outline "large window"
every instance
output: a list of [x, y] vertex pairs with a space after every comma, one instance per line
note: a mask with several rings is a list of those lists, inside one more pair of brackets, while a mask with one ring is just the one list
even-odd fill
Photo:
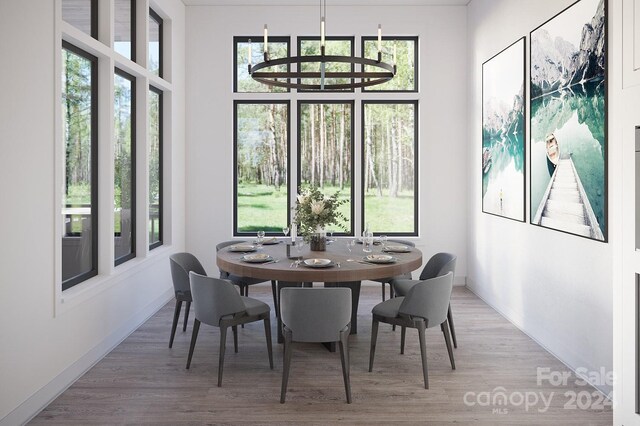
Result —
[[114, 0], [114, 50], [132, 61], [136, 61], [135, 52], [135, 0]]
[[340, 197], [349, 200], [338, 209], [347, 218], [346, 229], [346, 234], [353, 236], [353, 101], [298, 101], [298, 184], [310, 184], [317, 185], [325, 195], [333, 195], [336, 191], [340, 191]]
[[417, 154], [417, 101], [363, 101], [362, 109], [363, 161], [362, 174], [363, 224], [369, 224], [369, 228], [376, 234], [399, 235], [417, 235]]
[[62, 0], [62, 19], [93, 38], [98, 38], [98, 0]]
[[[291, 219], [290, 207], [296, 198], [287, 191], [297, 191], [301, 186], [316, 185], [328, 197], [336, 192], [348, 201], [339, 208], [346, 220], [346, 232], [338, 226], [326, 230], [345, 235], [359, 235], [367, 224], [374, 233], [395, 236], [418, 236], [418, 100], [418, 37], [388, 36], [381, 39], [382, 61], [396, 63], [397, 73], [392, 81], [363, 89], [343, 89], [331, 91], [275, 88], [253, 80], [248, 72], [248, 65], [263, 62], [263, 37], [254, 37], [234, 37], [234, 235], [254, 235], [260, 229], [277, 236]], [[325, 55], [353, 56], [355, 37], [326, 37]], [[316, 56], [321, 54], [319, 37], [305, 37], [296, 38], [297, 56]], [[291, 146], [296, 176], [289, 176], [289, 105], [292, 100], [297, 103], [293, 133], [296, 139]], [[268, 42], [271, 59], [289, 54], [289, 37], [270, 37]], [[377, 37], [362, 37], [359, 41], [367, 58], [377, 58], [378, 48]], [[355, 70], [353, 65], [344, 63], [326, 65], [325, 72], [342, 72]], [[321, 72], [318, 64], [299, 63], [299, 71]], [[333, 78], [330, 84], [350, 84], [350, 79], [337, 80]], [[361, 119], [356, 129], [354, 113]], [[379, 71], [366, 66], [364, 71]], [[263, 92], [253, 97], [247, 93]], [[383, 102], [380, 92], [385, 92]]]
[[148, 30], [148, 70], [159, 77], [163, 77], [163, 20], [153, 9], [149, 9]]
[[[262, 35], [253, 37], [234, 37], [234, 92], [249, 92], [253, 93], [264, 92], [272, 92], [276, 93], [289, 92], [286, 88], [265, 85], [255, 81], [250, 77], [248, 68], [249, 62], [249, 56], [251, 56], [251, 64], [256, 64], [264, 61], [264, 44]], [[269, 37], [268, 43], [269, 58], [274, 59], [282, 58], [289, 55], [290, 37]], [[286, 65], [280, 65], [269, 68], [269, 72], [284, 72], [290, 68]]]
[[150, 85], [149, 96], [149, 201], [149, 247], [152, 249], [162, 245], [163, 212], [162, 195], [163, 190], [162, 173], [163, 150], [162, 145], [163, 134], [162, 117], [162, 112], [163, 102], [162, 91]]
[[116, 68], [114, 79], [114, 234], [115, 266], [135, 257], [135, 78], [128, 74]]
[[[418, 41], [417, 37], [405, 37], [389, 36], [382, 38], [381, 42], [382, 60], [388, 63], [395, 63], [397, 72], [395, 77], [391, 81], [378, 85], [363, 89], [363, 91], [370, 92], [379, 91], [396, 92], [418, 92], [418, 56], [417, 51]], [[377, 58], [378, 48], [378, 44], [377, 37], [362, 37], [362, 50], [367, 58]], [[373, 67], [369, 66], [365, 66], [365, 71], [378, 71]]]
[[97, 241], [98, 237], [97, 190], [97, 58], [68, 43], [63, 41], [62, 58], [62, 101], [64, 157], [64, 190], [62, 200], [62, 216], [64, 224], [62, 238], [62, 286], [63, 290], [97, 274]]
[[289, 223], [289, 196], [288, 185], [289, 163], [289, 101], [234, 101], [234, 127], [235, 141], [234, 158], [235, 162], [234, 181], [234, 235], [255, 234], [259, 229], [271, 235], [280, 234], [283, 227]]
[[[325, 55], [354, 56], [354, 44], [353, 37], [342, 37], [328, 36], [325, 41]], [[312, 56], [321, 54], [320, 37], [298, 37], [298, 51], [299, 56]], [[326, 66], [325, 72], [348, 72], [354, 70], [354, 65], [345, 63], [331, 63]], [[301, 71], [306, 72], [321, 72], [320, 63], [301, 63]], [[352, 83], [352, 79], [331, 79], [331, 84], [348, 84]], [[311, 79], [303, 81], [306, 84], [320, 84], [320, 79]], [[355, 89], [337, 89], [334, 91], [348, 91], [353, 92]], [[302, 91], [314, 91], [312, 90], [299, 90]]]

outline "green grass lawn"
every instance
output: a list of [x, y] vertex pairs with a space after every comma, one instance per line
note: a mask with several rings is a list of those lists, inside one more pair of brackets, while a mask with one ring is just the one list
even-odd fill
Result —
[[[278, 192], [272, 186], [252, 184], [238, 184], [238, 232], [255, 232], [262, 230], [280, 233], [286, 222], [287, 204], [287, 193], [284, 187]], [[366, 214], [365, 220], [374, 232], [413, 232], [414, 223], [413, 192], [405, 191], [396, 198], [391, 198], [386, 196], [380, 197], [369, 195], [365, 197]], [[340, 206], [340, 210], [348, 219], [350, 216], [350, 202]], [[323, 193], [330, 196], [337, 191], [337, 187], [325, 186]], [[349, 200], [350, 195], [350, 188], [346, 187], [340, 193], [340, 198]], [[350, 220], [345, 223], [346, 228], [350, 230]], [[332, 226], [333, 230], [338, 231], [337, 226]]]

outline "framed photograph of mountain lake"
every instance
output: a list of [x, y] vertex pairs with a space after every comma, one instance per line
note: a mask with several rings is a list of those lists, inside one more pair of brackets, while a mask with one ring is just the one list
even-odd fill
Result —
[[483, 212], [523, 222], [525, 221], [525, 68], [525, 39], [524, 36], [482, 64], [482, 208]]
[[606, 0], [579, 0], [530, 33], [530, 189], [531, 223], [537, 225], [600, 241], [607, 242], [607, 59], [605, 50], [607, 45]]

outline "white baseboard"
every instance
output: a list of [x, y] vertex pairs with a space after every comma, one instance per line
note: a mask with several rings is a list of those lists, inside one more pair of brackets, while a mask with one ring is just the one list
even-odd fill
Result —
[[0, 426], [12, 426], [25, 424], [32, 419], [90, 369], [152, 316], [170, 300], [174, 297], [173, 289], [169, 289], [142, 309], [121, 327], [115, 331], [66, 369], [8, 414], [0, 420]]
[[602, 394], [606, 398], [610, 400], [614, 390], [609, 386], [603, 385], [598, 386], [590, 382], [589, 378], [577, 373], [575, 368], [566, 362], [553, 351], [512, 320], [509, 315], [489, 301], [482, 295], [479, 289], [475, 287], [473, 280], [469, 279], [468, 278], [466, 288], [470, 291], [504, 318], [526, 335], [563, 364], [577, 376], [575, 377], [580, 377], [584, 381], [588, 383], [596, 390]]

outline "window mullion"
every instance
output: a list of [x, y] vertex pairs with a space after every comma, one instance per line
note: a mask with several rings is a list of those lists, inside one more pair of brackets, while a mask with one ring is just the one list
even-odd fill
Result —
[[149, 232], [148, 228], [149, 208], [148, 198], [149, 188], [149, 139], [149, 119], [148, 115], [149, 97], [149, 78], [138, 78], [136, 85], [136, 138], [137, 142], [136, 147], [136, 209], [136, 249], [138, 257], [146, 257], [149, 252]]
[[114, 88], [113, 75], [114, 63], [112, 58], [100, 58], [98, 62], [98, 192], [98, 236], [98, 274], [110, 274], [114, 267], [114, 242], [112, 236], [114, 232], [114, 164], [113, 133], [114, 113], [113, 109], [114, 95]]

